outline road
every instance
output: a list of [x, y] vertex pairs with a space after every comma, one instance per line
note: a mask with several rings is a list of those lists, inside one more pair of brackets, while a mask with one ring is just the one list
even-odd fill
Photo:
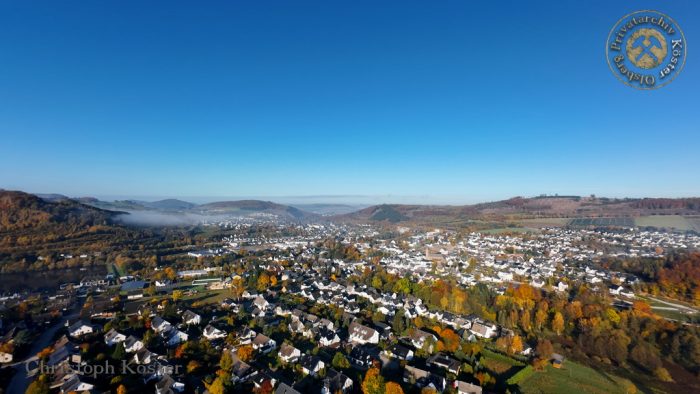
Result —
[[27, 358], [14, 364], [15, 373], [6, 389], [6, 393], [11, 394], [24, 394], [31, 380], [27, 375], [27, 368], [25, 367], [25, 363], [34, 359], [37, 353], [52, 344], [52, 341], [55, 335], [64, 325], [67, 320], [79, 316], [77, 312], [71, 315], [62, 317], [59, 321], [42, 333], [38, 339], [33, 344], [28, 354]]
[[689, 307], [685, 305], [674, 303], [662, 300], [651, 296], [647, 296], [648, 298], [652, 300], [675, 308], [679, 310], [683, 310], [687, 312], [688, 313], [695, 313], [699, 312], [696, 309]]

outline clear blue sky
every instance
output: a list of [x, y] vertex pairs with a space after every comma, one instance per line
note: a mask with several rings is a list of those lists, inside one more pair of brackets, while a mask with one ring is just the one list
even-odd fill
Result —
[[[700, 2], [695, 0], [517, 1], [248, 1], [244, 2], [18, 1], [0, 2], [0, 188], [83, 196], [177, 196], [181, 197], [260, 196], [376, 196], [387, 201], [470, 202], [549, 193], [618, 196], [700, 196], [700, 113], [698, 109], [700, 28]], [[619, 82], [608, 69], [604, 52], [607, 34], [618, 19], [631, 11], [654, 8], [677, 19], [690, 46], [684, 71], [670, 85], [655, 91], [637, 91]]]

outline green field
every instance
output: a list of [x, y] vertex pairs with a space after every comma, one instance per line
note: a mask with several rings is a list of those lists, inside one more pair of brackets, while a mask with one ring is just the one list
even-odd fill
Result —
[[644, 216], [635, 218], [635, 225], [639, 227], [652, 227], [673, 229], [683, 231], [694, 230], [698, 230], [695, 225], [696, 219], [677, 215], [656, 215], [654, 216]]
[[628, 392], [627, 388], [631, 386], [631, 382], [626, 379], [594, 370], [585, 366], [566, 360], [560, 370], [547, 365], [544, 371], [539, 371], [534, 373], [519, 383], [519, 387], [522, 393], [559, 393], [563, 394], [582, 393], [598, 393], [602, 394], [615, 393], [624, 394]]
[[524, 219], [519, 222], [522, 227], [529, 228], [558, 227], [570, 226], [577, 227], [581, 227], [598, 226], [603, 227], [607, 226], [622, 227], [652, 227], [680, 231], [700, 231], [700, 217], [691, 216], [669, 215], [651, 215], [653, 216], [629, 217], [587, 218], [546, 218]]

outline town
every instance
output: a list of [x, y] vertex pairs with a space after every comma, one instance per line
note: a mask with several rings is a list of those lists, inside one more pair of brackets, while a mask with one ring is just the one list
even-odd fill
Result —
[[[568, 357], [581, 357], [581, 350], [569, 344], [544, 338], [573, 330], [573, 319], [582, 318], [582, 293], [601, 304], [601, 312], [616, 322], [627, 313], [660, 314], [666, 322], [692, 327], [698, 321], [696, 308], [664, 301], [642, 291], [641, 278], [632, 273], [614, 270], [603, 264], [630, 259], [658, 259], [669, 253], [700, 250], [700, 236], [695, 234], [617, 229], [544, 228], [536, 232], [477, 232], [345, 224], [277, 224], [227, 221], [207, 224], [227, 233], [148, 268], [133, 269], [111, 262], [106, 276], [88, 276], [75, 283], [65, 283], [53, 292], [3, 294], [3, 312], [0, 360], [16, 373], [5, 382], [15, 390], [23, 384], [41, 392], [102, 392], [111, 388], [117, 392], [199, 392], [324, 393], [383, 392], [433, 392], [476, 393], [513, 390], [534, 371], [578, 365]], [[615, 385], [634, 388], [634, 383], [621, 377]], [[615, 362], [614, 357], [595, 356], [601, 362]], [[653, 371], [661, 377], [663, 367], [659, 366]], [[62, 258], [82, 258], [66, 254]]]

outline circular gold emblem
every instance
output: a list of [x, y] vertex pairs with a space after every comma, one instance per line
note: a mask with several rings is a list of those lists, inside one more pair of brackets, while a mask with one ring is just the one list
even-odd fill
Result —
[[658, 88], [666, 85], [676, 78], [684, 66], [687, 53], [687, 47], [685, 37], [679, 25], [669, 16], [654, 10], [643, 10], [634, 12], [624, 16], [614, 25], [609, 34], [606, 44], [606, 54], [608, 65], [615, 76], [624, 83], [632, 87], [645, 90]]
[[661, 32], [654, 28], [643, 28], [634, 32], [627, 41], [626, 46], [627, 55], [630, 62], [638, 67], [645, 69], [651, 69], [662, 63], [667, 54], [667, 45], [666, 40]]

